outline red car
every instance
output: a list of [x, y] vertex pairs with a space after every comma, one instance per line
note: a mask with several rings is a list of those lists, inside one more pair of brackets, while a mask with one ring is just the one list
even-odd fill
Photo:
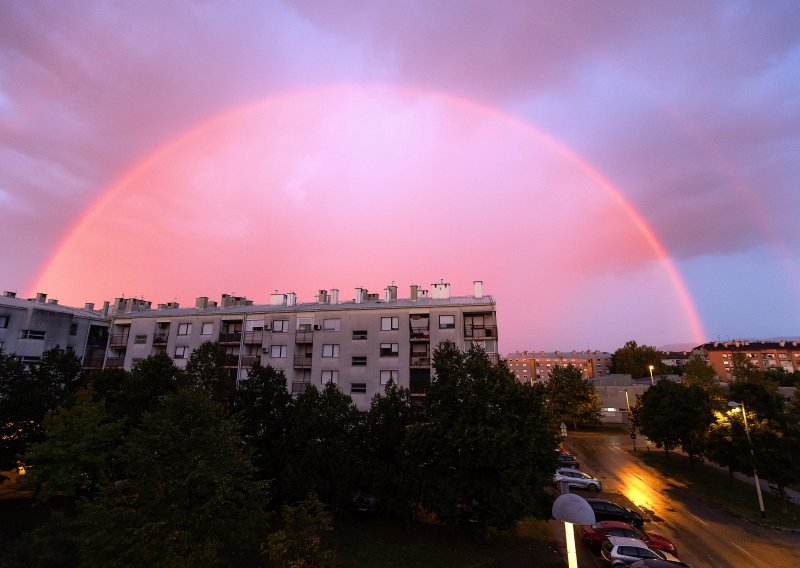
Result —
[[618, 521], [601, 521], [591, 525], [581, 526], [580, 532], [582, 540], [591, 551], [598, 555], [602, 542], [609, 536], [618, 536], [634, 538], [643, 541], [650, 548], [667, 552], [677, 557], [677, 550], [674, 544], [670, 540], [663, 536], [658, 534], [637, 529], [626, 523]]

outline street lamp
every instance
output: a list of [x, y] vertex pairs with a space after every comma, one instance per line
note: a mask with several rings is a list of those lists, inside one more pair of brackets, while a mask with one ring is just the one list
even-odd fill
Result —
[[753, 474], [760, 510], [761, 519], [766, 519], [766, 515], [761, 490], [760, 483], [755, 464], [755, 459], [754, 452], [749, 430], [746, 414], [744, 402], [739, 403], [732, 401], [728, 403], [729, 406], [737, 409], [741, 406], [747, 439], [752, 460], [753, 460]]
[[653, 372], [654, 367], [653, 365], [649, 365], [648, 368], [649, 368], [650, 376], [650, 383], [652, 387], [654, 385]]

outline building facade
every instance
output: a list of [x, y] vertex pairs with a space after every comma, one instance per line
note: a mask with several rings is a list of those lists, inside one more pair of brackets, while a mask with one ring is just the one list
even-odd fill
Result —
[[482, 346], [493, 360], [498, 360], [498, 339], [495, 300], [484, 293], [482, 281], [475, 281], [473, 296], [450, 297], [450, 283], [433, 283], [431, 293], [411, 285], [409, 298], [398, 299], [396, 285], [386, 287], [383, 297], [357, 287], [354, 300], [340, 302], [338, 289], [320, 290], [313, 303], [297, 303], [295, 293], [274, 293], [269, 305], [256, 305], [246, 298], [223, 295], [220, 304], [198, 297], [194, 308], [181, 308], [175, 303], [159, 305], [155, 310], [146, 302], [117, 299], [114, 304], [105, 367], [129, 369], [138, 361], [158, 352], [166, 352], [181, 368], [195, 348], [207, 341], [216, 341], [225, 346], [228, 355], [227, 366], [233, 378], [245, 379], [249, 368], [257, 361], [283, 371], [287, 378], [287, 389], [295, 395], [312, 385], [319, 388], [329, 382], [335, 382], [342, 391], [350, 395], [360, 409], [367, 409], [374, 394], [382, 393], [389, 380], [410, 390], [413, 396], [423, 395], [431, 381], [431, 357], [433, 349], [442, 341], [451, 341], [464, 351], [475, 345]]
[[693, 350], [703, 355], [714, 369], [721, 380], [726, 381], [734, 378], [732, 371], [734, 364], [734, 355], [741, 354], [753, 365], [760, 370], [782, 369], [790, 373], [800, 370], [800, 341], [779, 341], [775, 342], [743, 340], [739, 341], [717, 342], [704, 343]]
[[570, 364], [582, 370], [584, 377], [593, 379], [609, 375], [611, 366], [611, 353], [596, 351], [574, 351], [568, 352], [559, 352], [530, 351], [515, 352], [508, 355], [505, 360], [510, 370], [516, 377], [518, 381], [531, 383], [547, 381], [550, 375], [550, 371], [556, 366], [565, 366]]
[[27, 363], [37, 363], [44, 352], [57, 347], [73, 352], [81, 361], [84, 368], [89, 369], [102, 368], [110, 322], [102, 310], [94, 310], [93, 304], [86, 304], [83, 309], [60, 305], [56, 299], [47, 300], [47, 295], [42, 293], [31, 299], [17, 298], [15, 292], [4, 292], [0, 299], [0, 347], [4, 352], [15, 356]]

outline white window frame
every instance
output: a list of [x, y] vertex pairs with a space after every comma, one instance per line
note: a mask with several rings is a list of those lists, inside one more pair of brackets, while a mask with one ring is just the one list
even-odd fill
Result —
[[213, 329], [214, 325], [213, 322], [203, 322], [201, 325], [201, 335], [205, 336], [208, 335], [213, 335]]
[[296, 321], [296, 331], [313, 331], [314, 321], [314, 317], [298, 317]]
[[272, 323], [272, 333], [288, 333], [288, 328], [289, 320], [274, 320]]
[[178, 329], [177, 336], [184, 336], [191, 335], [192, 331], [192, 323], [178, 323]]
[[[439, 316], [439, 329], [455, 329], [455, 314], [444, 314]], [[449, 323], [446, 322], [449, 320]]]
[[399, 370], [380, 370], [380, 385], [387, 385], [391, 379], [395, 385], [399, 384]]
[[270, 350], [270, 358], [285, 358], [287, 353], [287, 345], [271, 345]]
[[338, 384], [339, 372], [338, 370], [321, 370], [321, 384], [325, 385], [329, 382], [333, 382], [334, 384]]
[[[380, 357], [395, 357], [399, 356], [399, 343], [380, 343]], [[384, 350], [389, 351], [385, 354]]]
[[338, 344], [323, 344], [322, 349], [322, 358], [339, 358], [340, 345]]
[[175, 346], [174, 359], [178, 359], [182, 360], [188, 358], [189, 350], [189, 346]]
[[399, 316], [382, 316], [381, 319], [381, 331], [392, 331], [399, 330]]
[[324, 319], [322, 329], [323, 331], [336, 332], [340, 331], [341, 327], [341, 319], [337, 318], [331, 319]]
[[[350, 394], [353, 395], [363, 394], [365, 395], [367, 391], [367, 384], [362, 382], [363, 383], [351, 383], [351, 390]], [[359, 390], [354, 390], [355, 385], [359, 385]]]

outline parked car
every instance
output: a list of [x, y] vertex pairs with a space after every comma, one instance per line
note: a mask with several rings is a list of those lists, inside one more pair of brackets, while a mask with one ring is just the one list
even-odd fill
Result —
[[676, 557], [666, 552], [653, 550], [640, 540], [626, 537], [622, 537], [608, 536], [601, 546], [601, 556], [608, 567], [615, 568], [626, 567], [641, 559], [655, 559], [660, 560], [679, 561]]
[[622, 521], [640, 529], [644, 522], [644, 518], [638, 513], [606, 499], [598, 498], [585, 498], [592, 508], [595, 514], [596, 522], [608, 520]]
[[587, 474], [576, 469], [566, 468], [558, 468], [553, 478], [554, 485], [559, 486], [562, 482], [566, 482], [569, 488], [587, 489], [596, 492], [602, 490], [602, 485], [601, 481]]
[[630, 564], [629, 568], [691, 568], [691, 566], [681, 561], [673, 561], [657, 559], [642, 559]]
[[573, 455], [565, 450], [561, 449], [556, 449], [557, 455], [558, 465], [561, 466], [576, 469], [580, 469], [580, 464], [577, 458]]
[[678, 557], [676, 546], [667, 538], [658, 534], [637, 529], [625, 522], [606, 520], [580, 527], [580, 535], [585, 544], [592, 552], [599, 554], [601, 545], [607, 536], [620, 536], [634, 538], [641, 540], [650, 548], [667, 552]]

